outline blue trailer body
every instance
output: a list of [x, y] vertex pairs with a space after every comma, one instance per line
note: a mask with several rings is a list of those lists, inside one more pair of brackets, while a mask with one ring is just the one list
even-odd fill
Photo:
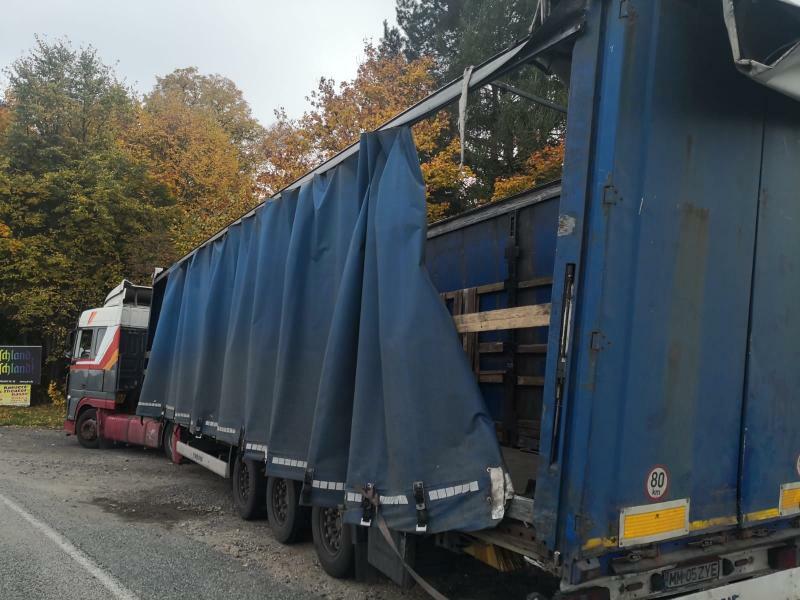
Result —
[[[551, 548], [571, 558], [599, 555], [649, 537], [646, 527], [626, 541], [622, 523], [624, 509], [673, 501], [684, 502], [684, 523], [664, 539], [767, 523], [779, 527], [781, 487], [798, 481], [798, 408], [790, 400], [798, 385], [796, 336], [800, 321], [788, 307], [798, 296], [796, 214], [797, 104], [743, 78], [733, 67], [718, 3], [632, 2], [591, 3], [584, 36], [577, 39], [573, 56], [565, 167], [554, 275], [553, 309], [542, 417], [542, 448], [534, 510], [537, 532]], [[558, 362], [563, 342], [553, 333], [562, 312], [570, 332], [563, 368]], [[662, 468], [669, 484], [656, 499], [648, 491], [648, 476]], [[574, 272], [573, 305], [564, 313], [569, 273]]]

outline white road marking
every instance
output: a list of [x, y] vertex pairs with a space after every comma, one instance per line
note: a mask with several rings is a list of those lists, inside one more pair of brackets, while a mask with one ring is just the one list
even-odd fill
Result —
[[7, 497], [0, 493], [0, 500], [7, 506], [19, 515], [53, 542], [65, 553], [93, 576], [118, 600], [138, 600], [137, 596], [126, 588], [113, 576], [105, 571], [83, 552], [77, 548], [67, 539], [44, 522], [38, 519]]

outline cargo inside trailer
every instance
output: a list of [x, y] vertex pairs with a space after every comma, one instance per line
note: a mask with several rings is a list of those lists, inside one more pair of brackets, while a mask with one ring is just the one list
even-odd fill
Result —
[[432, 280], [454, 317], [475, 313], [520, 307], [518, 314], [509, 314], [506, 321], [492, 325], [494, 329], [476, 321], [474, 325], [457, 321], [464, 348], [495, 426], [517, 495], [532, 498], [534, 493], [540, 440], [543, 386], [549, 327], [516, 327], [525, 321], [515, 319], [531, 307], [550, 304], [554, 259], [557, 235], [560, 183], [555, 182], [437, 223], [429, 227], [426, 254], [426, 264]]

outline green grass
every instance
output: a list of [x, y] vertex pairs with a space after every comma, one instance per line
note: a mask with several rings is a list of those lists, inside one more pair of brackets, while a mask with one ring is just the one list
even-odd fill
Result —
[[0, 426], [34, 427], [49, 428], [62, 428], [65, 416], [65, 407], [62, 405], [57, 405], [50, 403], [29, 407], [0, 407]]

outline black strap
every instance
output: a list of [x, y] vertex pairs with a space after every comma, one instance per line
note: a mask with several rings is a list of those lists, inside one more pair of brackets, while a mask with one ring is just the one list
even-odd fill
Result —
[[303, 483], [301, 491], [301, 499], [304, 504], [310, 503], [312, 491], [313, 483], [313, 475], [314, 471], [313, 468], [308, 468], [305, 470]]
[[368, 527], [371, 525], [373, 517], [376, 511], [379, 500], [373, 483], [367, 483], [361, 491], [362, 495], [362, 514], [361, 525]]
[[416, 533], [423, 533], [427, 532], [428, 522], [428, 513], [425, 501], [424, 486], [422, 481], [415, 481], [412, 487], [416, 506], [417, 518]]

